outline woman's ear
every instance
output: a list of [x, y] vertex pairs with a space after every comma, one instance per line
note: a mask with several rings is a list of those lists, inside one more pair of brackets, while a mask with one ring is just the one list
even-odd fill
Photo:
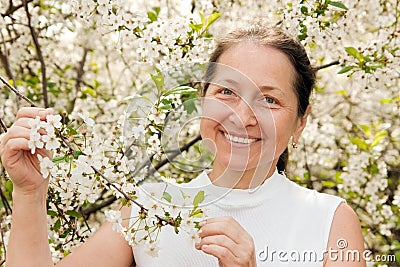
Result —
[[298, 123], [296, 128], [293, 134], [293, 142], [298, 143], [299, 137], [300, 139], [301, 134], [305, 127], [306, 126], [308, 117], [311, 112], [312, 108], [311, 104], [310, 106], [309, 104], [303, 116], [298, 119]]

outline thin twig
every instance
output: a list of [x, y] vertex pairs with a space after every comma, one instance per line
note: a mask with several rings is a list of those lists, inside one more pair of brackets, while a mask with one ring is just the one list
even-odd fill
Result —
[[28, 5], [28, 1], [27, 0], [23, 0], [24, 6], [28, 21], [28, 25], [34, 44], [39, 61], [41, 66], [42, 80], [42, 91], [44, 104], [45, 108], [49, 107], [48, 95], [47, 86], [47, 82], [46, 67], [44, 59], [38, 39], [38, 38], [37, 34], [32, 25], [31, 20], [31, 15], [29, 11]]
[[3, 66], [6, 72], [7, 76], [14, 80], [12, 72], [10, 66], [8, 58], [8, 52], [7, 47], [4, 36], [2, 31], [0, 31], [1, 40], [2, 39], [4, 54], [0, 48], [0, 58], [3, 64]]
[[319, 70], [327, 68], [334, 65], [338, 65], [341, 63], [337, 60], [335, 61], [334, 61], [330, 63], [319, 66], [315, 68], [316, 71], [320, 71]]
[[88, 216], [93, 213], [97, 212], [97, 211], [102, 209], [110, 205], [116, 201], [117, 199], [118, 198], [114, 195], [112, 195], [100, 203], [98, 204], [93, 204], [86, 208], [82, 209], [82, 213], [86, 216]]
[[85, 64], [87, 60], [87, 56], [89, 51], [89, 49], [85, 47], [83, 53], [82, 57], [77, 68], [76, 78], [75, 85], [75, 95], [70, 104], [68, 107], [67, 112], [70, 113], [73, 111], [78, 95], [78, 93], [80, 90], [81, 85], [83, 81], [84, 70]]
[[[10, 0], [10, 4], [8, 8], [5, 12], [6, 13], [0, 14], [4, 17], [6, 16], [10, 17], [14, 12], [23, 7], [23, 4], [22, 4], [15, 6], [13, 5], [12, 0]], [[30, 3], [28, 2], [33, 2], [33, 0], [29, 0], [26, 2]]]
[[1, 76], [0, 77], [0, 81], [5, 85], [18, 96], [27, 102], [32, 106], [30, 107], [36, 107], [36, 105], [28, 98], [21, 93], [15, 88], [11, 85]]
[[90, 166], [95, 172], [97, 174], [106, 181], [107, 181], [108, 184], [115, 189], [120, 193], [128, 200], [135, 204], [142, 209], [146, 210], [143, 205], [139, 203], [132, 198], [111, 182], [107, 177], [96, 168], [94, 166]]
[[91, 232], [92, 234], [92, 231], [87, 221], [87, 219], [85, 215], [86, 215], [83, 210], [81, 206], [79, 209], [79, 211], [82, 215], [84, 222], [86, 226], [90, 233]]
[[11, 214], [12, 214], [12, 209], [3, 191], [1, 187], [0, 188], [0, 197], [3, 204], [5, 208], [5, 211], [7, 216]]
[[200, 135], [198, 135], [188, 143], [183, 146], [178, 150], [176, 150], [173, 154], [169, 156], [164, 160], [160, 162], [152, 169], [149, 172], [150, 175], [154, 173], [154, 172], [170, 162], [174, 159], [180, 154], [184, 151], [187, 151], [189, 148], [202, 139]]
[[0, 119], [0, 126], [1, 130], [5, 133], [7, 132], [7, 128], [5, 124], [1, 118]]
[[5, 263], [5, 259], [7, 258], [7, 251], [6, 246], [4, 241], [4, 237], [2, 225], [0, 223], [0, 231], [1, 239], [1, 243], [3, 247], [4, 257], [4, 259], [0, 261], [0, 266], [4, 265], [2, 264]]

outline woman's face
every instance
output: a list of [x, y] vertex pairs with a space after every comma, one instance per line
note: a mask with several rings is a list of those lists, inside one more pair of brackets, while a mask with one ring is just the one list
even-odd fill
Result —
[[212, 81], [202, 101], [203, 114], [200, 126], [202, 138], [215, 154], [215, 159], [213, 169], [220, 168], [222, 172], [227, 169], [238, 171], [244, 171], [264, 166], [275, 167], [280, 155], [288, 145], [289, 140], [292, 135], [297, 139], [305, 125], [306, 117], [298, 118], [297, 114], [298, 100], [293, 87], [294, 75], [294, 68], [286, 55], [278, 50], [270, 47], [260, 45], [250, 42], [241, 42], [230, 47], [219, 57]]

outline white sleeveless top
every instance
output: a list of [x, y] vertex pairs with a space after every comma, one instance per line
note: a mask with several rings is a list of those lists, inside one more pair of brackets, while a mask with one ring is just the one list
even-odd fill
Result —
[[[189, 190], [194, 189], [188, 194], [194, 194], [200, 190], [205, 190], [206, 199], [202, 202], [207, 204], [204, 208], [208, 217], [231, 216], [238, 221], [245, 230], [253, 237], [258, 266], [323, 266], [324, 251], [326, 251], [330, 229], [335, 211], [339, 205], [345, 200], [335, 196], [317, 192], [300, 186], [293, 182], [277, 171], [260, 186], [254, 190], [230, 189], [212, 185], [205, 170], [195, 179], [183, 186]], [[195, 249], [194, 245], [190, 243], [188, 234], [182, 230], [177, 235], [171, 226], [165, 226], [159, 234], [159, 245], [158, 257], [152, 256], [145, 252], [145, 248], [139, 244], [133, 247], [135, 261], [138, 267], [191, 267], [218, 266], [218, 259]], [[135, 205], [132, 209], [132, 217], [137, 216], [138, 209]], [[149, 184], [145, 186], [156, 186]]]

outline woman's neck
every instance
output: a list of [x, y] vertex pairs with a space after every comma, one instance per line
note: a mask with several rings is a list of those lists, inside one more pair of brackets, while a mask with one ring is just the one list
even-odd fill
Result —
[[239, 170], [232, 170], [226, 167], [214, 162], [213, 169], [208, 175], [212, 183], [217, 186], [230, 188], [241, 189], [248, 189], [255, 188], [259, 186], [275, 172], [276, 166], [276, 162], [272, 162], [268, 164], [257, 166], [256, 168], [248, 169], [243, 171]]

